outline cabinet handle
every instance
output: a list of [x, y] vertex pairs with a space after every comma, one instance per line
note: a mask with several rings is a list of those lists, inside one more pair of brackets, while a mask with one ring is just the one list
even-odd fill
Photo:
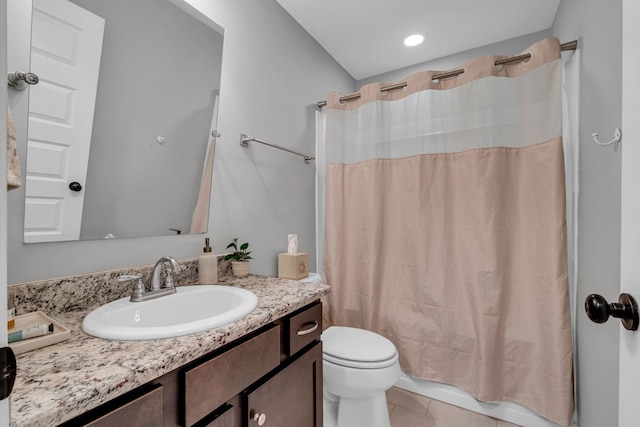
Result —
[[266, 420], [266, 415], [265, 413], [259, 414], [260, 413], [255, 413], [253, 416], [253, 420], [257, 422], [258, 426], [262, 426], [265, 424]]
[[[302, 328], [297, 331], [297, 336], [301, 336], [309, 334], [313, 332], [317, 329], [319, 325], [317, 321], [312, 321], [302, 325]], [[305, 327], [308, 326], [306, 329], [301, 329]]]

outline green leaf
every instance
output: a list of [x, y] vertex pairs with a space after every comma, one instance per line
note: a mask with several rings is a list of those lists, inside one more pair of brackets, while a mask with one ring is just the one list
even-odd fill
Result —
[[240, 250], [244, 251], [248, 248], [249, 244], [250, 243], [245, 243], [241, 245]]

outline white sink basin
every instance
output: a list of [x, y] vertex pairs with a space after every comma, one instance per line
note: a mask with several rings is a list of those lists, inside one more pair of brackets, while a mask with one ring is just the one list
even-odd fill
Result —
[[212, 285], [179, 286], [176, 293], [141, 302], [129, 302], [129, 296], [104, 305], [90, 312], [83, 321], [83, 329], [86, 333], [101, 338], [116, 340], [142, 340], [168, 338], [209, 330], [238, 320], [253, 310], [257, 304], [257, 296], [245, 289], [228, 286]]

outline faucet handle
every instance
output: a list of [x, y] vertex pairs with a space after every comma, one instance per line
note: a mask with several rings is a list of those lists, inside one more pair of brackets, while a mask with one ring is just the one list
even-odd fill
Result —
[[144, 293], [145, 289], [144, 284], [142, 280], [142, 274], [138, 274], [136, 275], [121, 275], [117, 277], [117, 282], [123, 282], [137, 280], [136, 284], [134, 286], [133, 291], [131, 297], [131, 301], [140, 301]]
[[[172, 269], [167, 267], [164, 268], [165, 276], [165, 281], [163, 285], [162, 284], [162, 288], [173, 288], [174, 284], [172, 274]], [[175, 274], [179, 274], [179, 272], [175, 272]]]
[[173, 279], [173, 275], [180, 275], [182, 271], [186, 268], [176, 262], [175, 265], [168, 267], [164, 266], [165, 281], [161, 288], [171, 288], [175, 287]]

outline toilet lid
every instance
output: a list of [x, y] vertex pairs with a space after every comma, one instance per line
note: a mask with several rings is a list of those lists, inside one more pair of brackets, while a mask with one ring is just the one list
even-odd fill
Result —
[[380, 362], [387, 362], [382, 365], [392, 364], [397, 358], [397, 352], [393, 343], [386, 338], [370, 331], [356, 328], [337, 326], [333, 326], [326, 329], [322, 334], [323, 352], [326, 359], [338, 364], [350, 366], [355, 364], [359, 367], [369, 364], [380, 365]]

